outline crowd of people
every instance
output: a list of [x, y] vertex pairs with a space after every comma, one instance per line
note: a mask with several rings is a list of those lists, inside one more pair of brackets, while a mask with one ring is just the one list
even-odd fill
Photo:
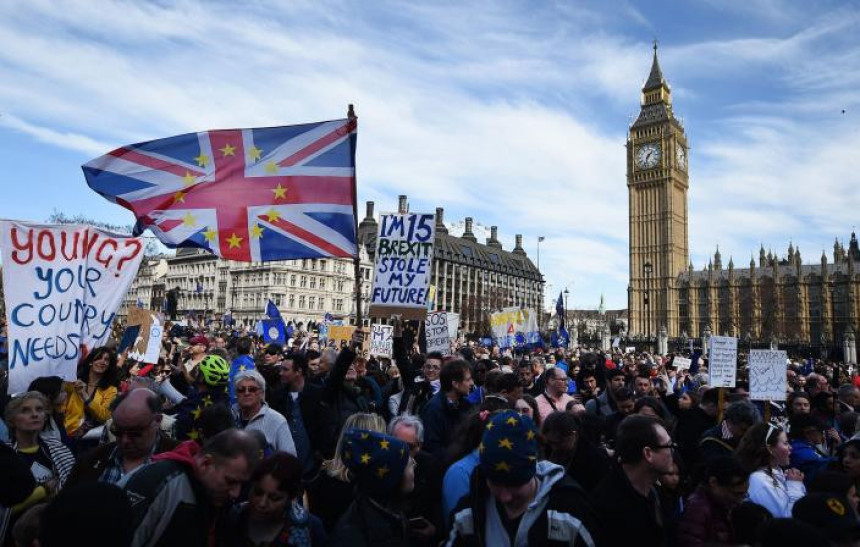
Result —
[[860, 382], [846, 364], [808, 360], [788, 363], [786, 401], [750, 401], [742, 354], [735, 388], [710, 388], [706, 358], [693, 354], [690, 368], [678, 369], [671, 354], [603, 352], [581, 348], [515, 352], [463, 343], [449, 356], [424, 352], [404, 338], [402, 325], [395, 322], [392, 358], [371, 357], [362, 353], [363, 333], [358, 329], [347, 346], [327, 349], [299, 329], [285, 346], [263, 343], [254, 335], [203, 329], [177, 336], [167, 328], [158, 364], [134, 362], [110, 346], [93, 349], [81, 362], [75, 382], [45, 376], [2, 402], [4, 423], [0, 430], [0, 537], [4, 545], [219, 546], [569, 545], [573, 546], [860, 545], [857, 484], [860, 479], [860, 435], [855, 436], [860, 406]]

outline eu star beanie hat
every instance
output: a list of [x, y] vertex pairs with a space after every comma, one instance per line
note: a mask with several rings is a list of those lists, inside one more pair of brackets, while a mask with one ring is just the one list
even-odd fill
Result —
[[510, 409], [493, 415], [486, 426], [479, 449], [480, 466], [484, 475], [491, 483], [508, 486], [519, 486], [526, 483], [535, 476], [538, 453], [537, 430], [533, 420]]
[[354, 482], [363, 492], [372, 497], [383, 498], [390, 498], [398, 492], [402, 478], [410, 457], [409, 447], [403, 442], [391, 436], [367, 430], [353, 429], [346, 433], [341, 456], [344, 463], [350, 471]]
[[854, 513], [844, 496], [827, 493], [810, 493], [796, 502], [791, 512], [794, 518], [812, 525], [824, 532], [831, 541], [838, 541], [855, 540], [860, 538], [860, 526]]

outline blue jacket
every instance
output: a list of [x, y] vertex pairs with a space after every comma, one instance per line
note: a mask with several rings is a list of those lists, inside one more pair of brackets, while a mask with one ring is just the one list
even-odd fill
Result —
[[425, 428], [424, 447], [426, 451], [438, 457], [443, 457], [455, 430], [457, 426], [467, 415], [472, 405], [464, 398], [460, 402], [455, 404], [448, 401], [446, 394], [441, 390], [432, 397], [425, 406], [421, 413], [421, 418]]
[[826, 456], [821, 454], [814, 446], [803, 440], [796, 439], [791, 441], [791, 445], [790, 466], [799, 470], [804, 473], [806, 483], [820, 471], [836, 460], [836, 458]]

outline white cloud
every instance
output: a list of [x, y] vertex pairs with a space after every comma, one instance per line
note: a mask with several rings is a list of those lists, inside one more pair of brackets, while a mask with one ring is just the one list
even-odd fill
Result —
[[[531, 259], [537, 235], [548, 237], [541, 247], [541, 266], [555, 291], [574, 284], [577, 304], [596, 303], [605, 291], [609, 308], [626, 306], [627, 252], [627, 203], [624, 145], [627, 112], [637, 111], [639, 89], [650, 68], [652, 24], [632, 3], [625, 4], [618, 15], [572, 4], [443, 3], [355, 4], [349, 2], [231, 3], [57, 2], [42, 0], [0, 4], [0, 97], [6, 126], [48, 143], [94, 156], [122, 144], [200, 129], [297, 123], [344, 116], [348, 102], [356, 103], [359, 117], [359, 197], [377, 201], [377, 211], [394, 209], [397, 194], [408, 194], [416, 211], [444, 206], [448, 221], [470, 216], [487, 225], [496, 224], [509, 250], [515, 233], [523, 232]], [[860, 205], [856, 178], [860, 137], [847, 116], [821, 117], [860, 104], [855, 91], [860, 75], [857, 40], [858, 16], [842, 13], [814, 17], [781, 34], [745, 35], [661, 45], [661, 62], [691, 139], [690, 248], [695, 267], [702, 267], [716, 244], [741, 267], [759, 244], [786, 247], [789, 237], [802, 246], [806, 260], [817, 260], [819, 247], [846, 231]], [[769, 18], [781, 5], [765, 1], [750, 3], [749, 9], [787, 29], [796, 18], [788, 10]], [[753, 88], [758, 77], [775, 90], [763, 96]], [[617, 30], [619, 19], [636, 31]], [[844, 47], [827, 49], [835, 39]]]

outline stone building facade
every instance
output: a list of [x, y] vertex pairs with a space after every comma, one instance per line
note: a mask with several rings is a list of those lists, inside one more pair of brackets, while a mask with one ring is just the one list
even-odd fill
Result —
[[790, 245], [786, 256], [781, 258], [760, 248], [758, 263], [752, 258], [748, 268], [736, 269], [732, 260], [724, 268], [719, 249], [705, 270], [694, 271], [691, 265], [678, 279], [678, 297], [680, 329], [692, 336], [701, 336], [707, 327], [714, 333], [758, 340], [833, 345], [839, 345], [847, 333], [856, 333], [860, 325], [860, 279], [856, 266], [860, 265], [860, 249], [856, 235], [852, 232], [848, 250], [837, 241], [830, 261], [824, 253], [818, 264], [803, 264], [799, 250]]
[[[129, 290], [119, 314], [120, 319], [127, 314], [127, 308], [136, 305], [138, 299], [148, 308], [161, 311], [168, 291], [177, 290], [177, 318], [189, 316], [219, 322], [229, 313], [238, 326], [253, 326], [264, 314], [265, 307], [269, 299], [275, 303], [285, 320], [298, 322], [321, 321], [327, 312], [337, 319], [352, 323], [355, 317], [354, 282], [354, 262], [350, 259], [312, 259], [246, 263], [219, 259], [204, 249], [178, 249], [175, 256], [163, 259], [163, 274], [159, 275], [158, 266], [145, 262]], [[372, 268], [365, 251], [362, 251], [361, 270], [363, 278], [362, 295], [365, 314], [369, 295]]]

